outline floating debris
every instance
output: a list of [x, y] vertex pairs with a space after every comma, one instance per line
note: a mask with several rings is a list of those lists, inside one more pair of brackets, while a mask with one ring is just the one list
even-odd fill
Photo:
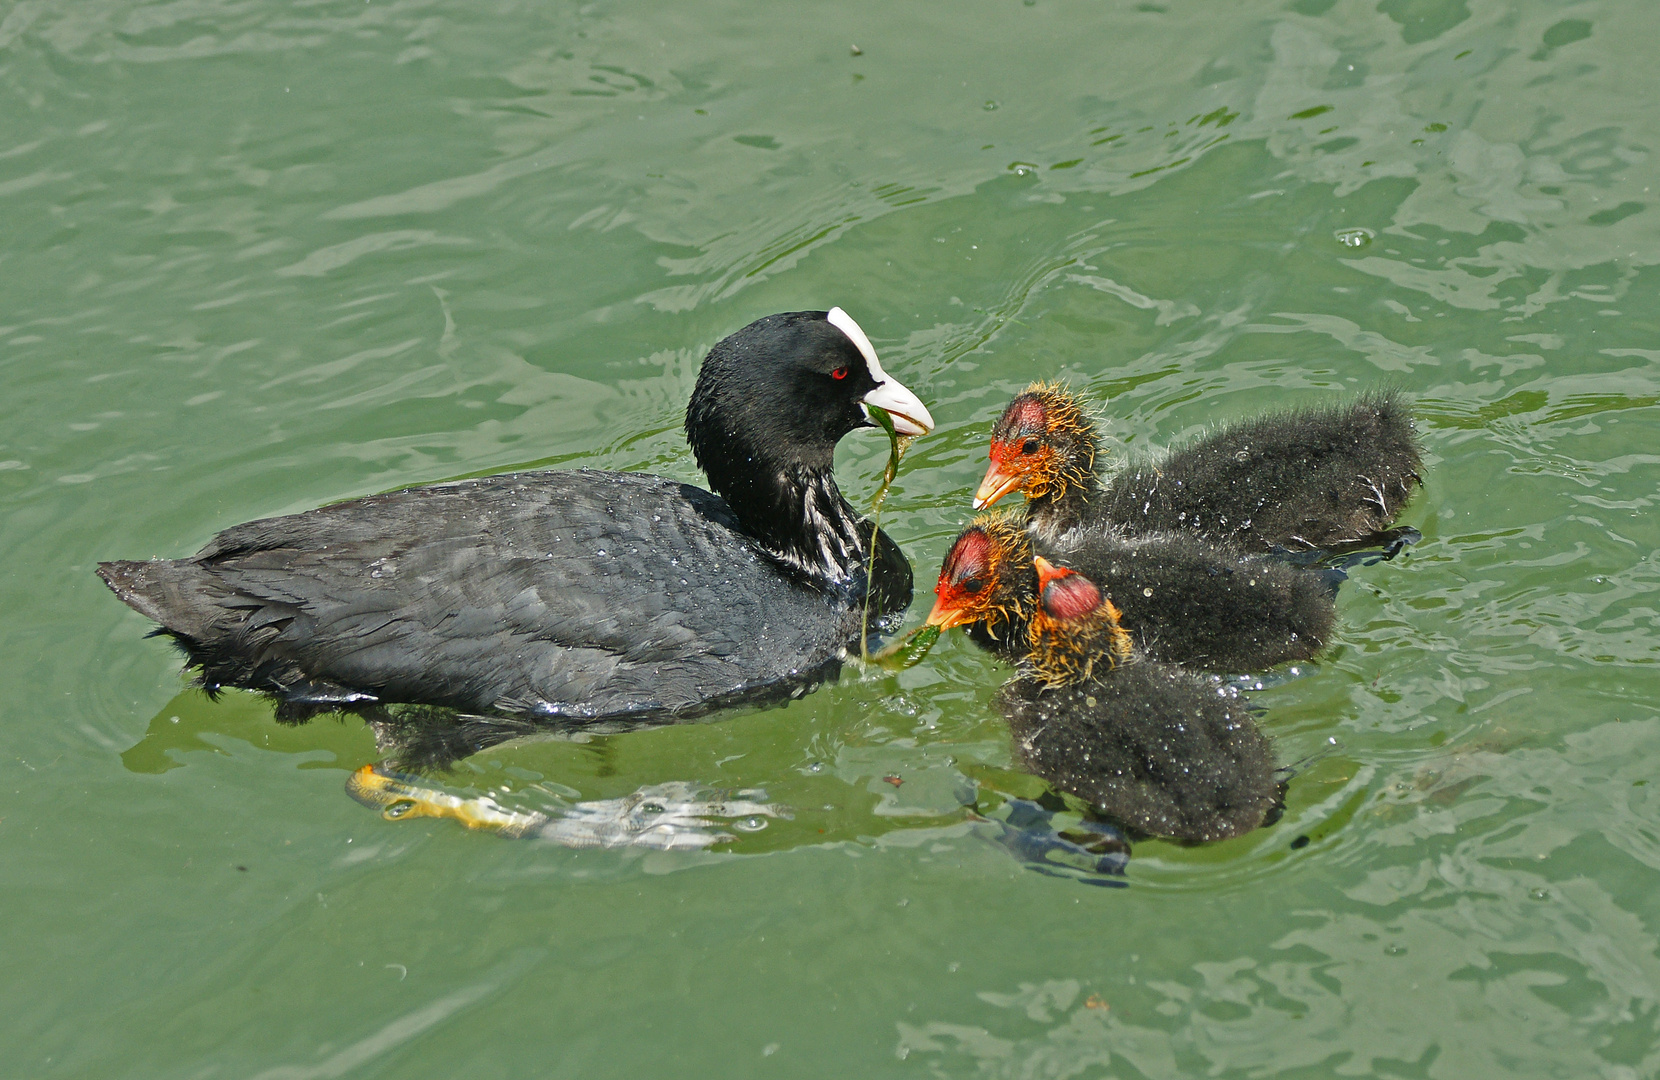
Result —
[[1334, 237], [1337, 242], [1345, 247], [1358, 249], [1368, 246], [1376, 236], [1375, 231], [1365, 227], [1350, 227], [1334, 231]]

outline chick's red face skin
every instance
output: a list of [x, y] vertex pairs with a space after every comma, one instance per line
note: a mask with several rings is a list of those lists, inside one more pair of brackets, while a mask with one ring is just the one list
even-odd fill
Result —
[[971, 527], [959, 537], [946, 557], [935, 590], [936, 602], [925, 624], [947, 629], [976, 619], [976, 601], [987, 594], [992, 560], [992, 543], [985, 530]]
[[1053, 453], [1044, 438], [1048, 431], [1048, 415], [1041, 399], [1035, 393], [1025, 393], [1014, 399], [994, 426], [989, 454], [990, 465], [974, 497], [974, 508], [983, 510], [1014, 490], [1028, 487], [1035, 477], [1041, 476]]
[[1102, 605], [1102, 595], [1099, 589], [1087, 579], [1073, 573], [1067, 573], [1053, 579], [1047, 583], [1042, 592], [1042, 605], [1046, 614], [1057, 620], [1068, 621], [1083, 618], [1093, 613]]

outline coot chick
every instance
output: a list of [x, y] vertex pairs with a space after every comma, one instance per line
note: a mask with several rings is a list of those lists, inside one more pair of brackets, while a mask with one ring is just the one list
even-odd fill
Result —
[[1366, 542], [1386, 530], [1420, 482], [1420, 449], [1407, 404], [1395, 391], [1368, 392], [1347, 405], [1272, 413], [1231, 425], [1155, 460], [1137, 462], [1104, 480], [1098, 472], [1099, 440], [1095, 425], [1076, 396], [1060, 386], [1039, 382], [1013, 399], [993, 428], [989, 470], [975, 494], [974, 508], [986, 508], [1011, 491], [1022, 490], [1028, 497], [1028, 525], [1036, 534], [1055, 541], [1071, 528], [1108, 523], [1132, 533], [1177, 532], [1232, 543], [1249, 552], [1331, 550]]
[[1042, 588], [1031, 626], [1032, 652], [1022, 666], [1022, 676], [1005, 686], [1000, 699], [1019, 762], [1055, 788], [1081, 798], [1102, 816], [1139, 833], [1187, 841], [1210, 841], [1240, 835], [1277, 819], [1283, 808], [1283, 787], [1275, 775], [1271, 746], [1252, 721], [1242, 694], [1178, 667], [1146, 660], [1135, 651], [1112, 603], [1088, 579], [1040, 559], [1035, 560]]
[[[187, 560], [101, 563], [98, 573], [123, 601], [153, 620], [182, 647], [210, 695], [228, 685], [266, 692], [278, 701], [278, 719], [299, 722], [321, 711], [410, 703], [559, 724], [609, 719], [674, 720], [738, 702], [782, 698], [832, 676], [858, 634], [868, 592], [875, 617], [901, 610], [911, 595], [911, 568], [899, 548], [844, 501], [831, 474], [834, 445], [881, 407], [902, 435], [922, 435], [934, 426], [925, 405], [884, 371], [865, 333], [842, 309], [769, 315], [715, 344], [703, 364], [685, 416], [686, 436], [715, 493], [662, 476], [589, 470], [524, 472], [404, 490], [228, 528]], [[874, 580], [866, 582], [867, 557], [876, 548]]]
[[[1328, 641], [1335, 622], [1334, 593], [1342, 572], [1303, 569], [1181, 534], [1125, 535], [1109, 528], [1070, 530], [1059, 545], [1037, 542], [1036, 548], [1052, 561], [1077, 571], [1100, 586], [1122, 614], [1121, 622], [1141, 653], [1154, 660], [1216, 671], [1251, 672], [1316, 655]], [[1012, 515], [982, 515], [960, 534], [945, 558], [935, 590], [937, 600], [927, 622], [940, 627], [964, 626], [975, 642], [1013, 662], [1030, 652], [1027, 629], [1039, 596], [1033, 563], [1034, 539]]]

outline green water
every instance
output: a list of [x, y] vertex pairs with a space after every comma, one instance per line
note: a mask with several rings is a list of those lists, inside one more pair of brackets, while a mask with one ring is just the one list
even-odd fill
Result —
[[[1660, 709], [1656, 480], [1660, 454], [1659, 5], [1626, 1], [1371, 0], [728, 4], [29, 0], [0, 5], [0, 673], [1, 1043], [8, 1077], [419, 1077], [1643, 1077], [1660, 1075]], [[1101, 401], [1117, 452], [1157, 446], [1268, 408], [1393, 384], [1417, 395], [1429, 480], [1403, 518], [1425, 538], [1397, 561], [1360, 569], [1341, 595], [1341, 640], [1311, 672], [1255, 695], [1283, 761], [1307, 759], [1278, 826], [1213, 847], [1138, 843], [1124, 890], [1033, 874], [964, 819], [959, 791], [1022, 792], [991, 698], [1007, 671], [954, 635], [910, 672], [858, 674], [788, 707], [590, 742], [511, 744], [465, 762], [445, 783], [523, 809], [677, 781], [764, 790], [795, 813], [706, 853], [582, 851], [376, 816], [341, 793], [347, 771], [376, 757], [359, 720], [279, 728], [260, 699], [189, 692], [173, 654], [91, 576], [97, 559], [186, 555], [228, 524], [405, 485], [531, 465], [588, 465], [698, 476], [677, 428], [699, 359], [713, 341], [765, 312], [843, 305], [940, 422], [907, 458], [884, 517], [929, 584], [981, 471], [990, 419], [1029, 378], [1062, 375]], [[870, 497], [888, 448], [868, 432], [845, 440], [837, 466], [851, 496]]]

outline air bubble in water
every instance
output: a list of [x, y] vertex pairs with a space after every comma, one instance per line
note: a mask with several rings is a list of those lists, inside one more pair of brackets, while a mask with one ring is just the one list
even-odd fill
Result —
[[1334, 237], [1338, 243], [1346, 247], [1357, 249], [1369, 245], [1376, 235], [1373, 231], [1364, 227], [1350, 227], [1334, 231]]

